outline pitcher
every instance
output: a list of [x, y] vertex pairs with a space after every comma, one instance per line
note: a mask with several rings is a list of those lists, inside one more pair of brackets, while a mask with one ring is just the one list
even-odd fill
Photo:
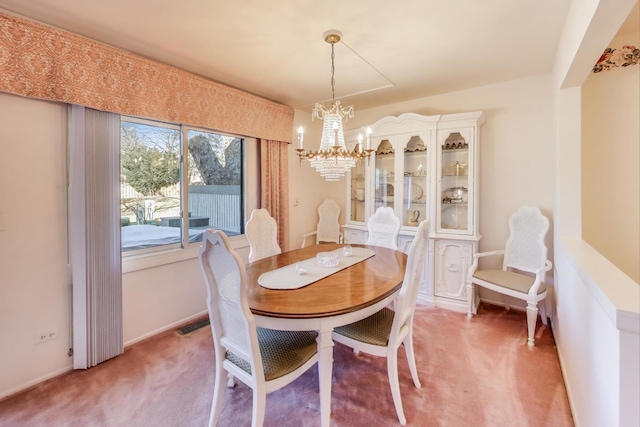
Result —
[[412, 226], [418, 226], [419, 221], [420, 211], [416, 209], [417, 210], [409, 210], [409, 216], [407, 221], [407, 225]]

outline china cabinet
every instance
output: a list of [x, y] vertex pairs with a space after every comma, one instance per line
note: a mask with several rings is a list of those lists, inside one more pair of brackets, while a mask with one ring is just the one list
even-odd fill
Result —
[[465, 279], [480, 238], [478, 230], [478, 189], [479, 131], [484, 119], [481, 112], [457, 114], [425, 116], [412, 113], [385, 117], [368, 126], [346, 132], [345, 138], [350, 149], [356, 148], [359, 133], [364, 136], [370, 128], [366, 143], [373, 151], [371, 159], [360, 162], [347, 176], [346, 219], [344, 237], [346, 243], [364, 243], [367, 238], [367, 220], [379, 206], [390, 206], [403, 223], [398, 238], [398, 247], [407, 253], [419, 224], [424, 218], [430, 221], [429, 252], [425, 264], [425, 272], [419, 293], [419, 302], [466, 312]]

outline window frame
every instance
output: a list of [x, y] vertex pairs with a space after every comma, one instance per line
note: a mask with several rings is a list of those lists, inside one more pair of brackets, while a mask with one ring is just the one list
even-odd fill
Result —
[[[188, 214], [189, 210], [188, 201], [189, 196], [187, 179], [188, 175], [188, 137], [189, 131], [212, 133], [241, 139], [241, 203], [240, 222], [244, 225], [249, 212], [259, 206], [259, 191], [260, 185], [258, 141], [254, 138], [222, 132], [196, 126], [191, 126], [129, 116], [121, 115], [121, 122], [128, 122], [180, 130], [180, 170], [181, 242], [149, 248], [132, 250], [121, 252], [122, 264], [122, 272], [125, 273], [191, 259], [197, 258], [201, 242], [190, 242], [188, 236]], [[235, 250], [247, 248], [248, 244], [242, 226], [242, 234], [229, 237], [230, 243]]]

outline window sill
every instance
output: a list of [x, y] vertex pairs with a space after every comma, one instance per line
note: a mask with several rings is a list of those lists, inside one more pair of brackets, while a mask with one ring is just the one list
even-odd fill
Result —
[[[122, 257], [122, 272], [123, 274], [146, 269], [197, 258], [198, 256], [200, 245], [196, 244], [192, 244], [187, 249], [178, 248], [132, 256]], [[249, 247], [245, 235], [237, 235], [229, 238], [232, 248], [236, 250]]]

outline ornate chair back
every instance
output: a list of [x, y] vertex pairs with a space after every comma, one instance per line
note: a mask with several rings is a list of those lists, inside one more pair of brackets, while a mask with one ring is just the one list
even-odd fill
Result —
[[250, 246], [249, 261], [251, 262], [282, 253], [277, 240], [277, 224], [266, 209], [256, 209], [252, 211], [249, 221], [246, 222], [245, 232]]
[[544, 239], [549, 227], [549, 221], [540, 211], [537, 207], [529, 206], [524, 206], [510, 216], [509, 223], [510, 235], [505, 246], [505, 254], [503, 262], [503, 269], [512, 268], [532, 273], [534, 273], [540, 268], [544, 267], [547, 259], [547, 248], [544, 242]]
[[395, 214], [393, 209], [389, 207], [379, 207], [369, 219], [367, 224], [368, 232], [368, 238], [365, 244], [386, 247], [391, 249], [398, 250], [397, 239], [401, 224], [400, 225], [400, 220]]

